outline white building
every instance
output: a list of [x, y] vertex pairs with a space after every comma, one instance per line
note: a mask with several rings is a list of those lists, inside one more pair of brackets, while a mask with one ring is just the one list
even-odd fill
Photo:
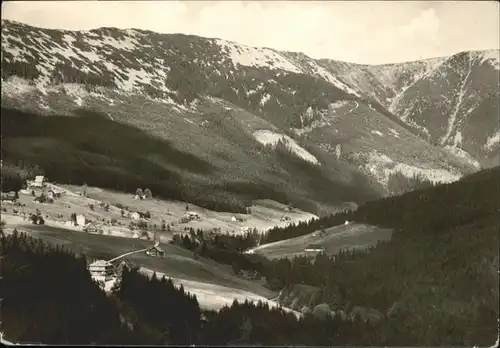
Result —
[[42, 188], [44, 187], [46, 182], [46, 178], [43, 176], [36, 176], [34, 181], [28, 181], [28, 186], [31, 187]]
[[136, 220], [140, 219], [141, 216], [140, 215], [138, 212], [135, 212], [131, 214], [131, 218], [134, 220]]
[[194, 212], [188, 212], [184, 215], [186, 215], [194, 219], [199, 219], [200, 217], [198, 213]]
[[85, 216], [81, 214], [80, 214], [76, 216], [76, 220], [77, 226], [82, 226], [82, 227], [86, 225], [87, 224], [87, 220]]
[[88, 269], [92, 277], [96, 280], [102, 280], [106, 281], [112, 279], [112, 278], [114, 274], [114, 266], [109, 262], [105, 260], [97, 260], [88, 266]]
[[181, 222], [184, 223], [194, 220], [200, 220], [200, 217], [198, 213], [194, 212], [186, 212], [181, 219]]
[[308, 245], [304, 250], [306, 252], [311, 252], [316, 253], [321, 252], [325, 252], [325, 248], [319, 245], [315, 244], [310, 244], [312, 245]]

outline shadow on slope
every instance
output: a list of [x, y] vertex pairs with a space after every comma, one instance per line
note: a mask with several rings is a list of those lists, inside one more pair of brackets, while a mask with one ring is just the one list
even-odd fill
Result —
[[[215, 156], [207, 156], [203, 159], [175, 149], [172, 144], [179, 139], [164, 140], [136, 127], [113, 121], [103, 114], [81, 109], [77, 113], [78, 117], [56, 116], [45, 117], [11, 108], [2, 108], [2, 122], [3, 140], [2, 157], [8, 162], [38, 164], [49, 178], [58, 182], [74, 184], [86, 184], [128, 192], [135, 192], [137, 187], [148, 188], [158, 197], [187, 201], [209, 209], [221, 211], [244, 212], [252, 199], [271, 199], [283, 202], [291, 202], [301, 209], [316, 213], [323, 207], [327, 207], [346, 201], [364, 202], [380, 196], [379, 192], [367, 182], [365, 177], [355, 171], [334, 163], [315, 168], [292, 154], [271, 150], [258, 151], [261, 147], [250, 137], [237, 138], [246, 143], [242, 144], [233, 139], [236, 157], [231, 157], [232, 161], [238, 161], [239, 165], [218, 161], [208, 162]], [[224, 140], [230, 135], [245, 133], [234, 126], [225, 131]], [[234, 134], [225, 134], [232, 130]]]

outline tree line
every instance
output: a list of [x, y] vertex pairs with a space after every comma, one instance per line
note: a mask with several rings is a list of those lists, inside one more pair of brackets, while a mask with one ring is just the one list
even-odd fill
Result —
[[[141, 275], [135, 268], [125, 272], [108, 297], [91, 279], [86, 267], [86, 259], [76, 257], [59, 246], [49, 246], [38, 239], [15, 232], [9, 235], [0, 234], [2, 284], [2, 328], [7, 340], [23, 342], [62, 344], [196, 344], [337, 345], [393, 345], [412, 344], [427, 345], [490, 344], [496, 337], [497, 301], [491, 291], [499, 277], [486, 269], [483, 256], [473, 250], [481, 246], [488, 258], [496, 254], [492, 246], [499, 236], [483, 228], [480, 233], [489, 237], [471, 236], [470, 230], [458, 231], [458, 240], [451, 243], [444, 238], [432, 249], [433, 243], [409, 245], [390, 258], [399, 261], [391, 265], [386, 255], [395, 253], [388, 243], [367, 253], [343, 253], [333, 261], [324, 256], [317, 256], [313, 265], [309, 266], [311, 260], [275, 261], [275, 274], [280, 274], [280, 269], [288, 269], [289, 283], [309, 282], [318, 285], [321, 290], [318, 296], [308, 300], [309, 310], [299, 319], [279, 308], [271, 308], [265, 303], [234, 303], [217, 312], [201, 309], [197, 299], [165, 277]], [[354, 305], [379, 308], [381, 314], [378, 320], [367, 320], [360, 312], [345, 318], [336, 314]], [[456, 251], [476, 256], [467, 260], [465, 269]], [[431, 261], [420, 250], [432, 247]], [[461, 308], [460, 314], [447, 308], [453, 303]], [[425, 262], [443, 266], [425, 270]], [[430, 283], [436, 288], [434, 294], [428, 293]], [[390, 306], [390, 310], [384, 313], [382, 307]], [[448, 264], [441, 263], [448, 257]], [[475, 301], [470, 301], [473, 292]]]
[[286, 289], [298, 283], [317, 287], [319, 291], [314, 297], [304, 300], [296, 309], [326, 304], [334, 311], [350, 313], [357, 307], [377, 313], [385, 334], [396, 344], [457, 344], [480, 342], [491, 344], [496, 336], [496, 319], [498, 315], [498, 235], [497, 210], [500, 205], [500, 197], [495, 189], [500, 179], [500, 167], [466, 177], [459, 182], [417, 191], [367, 204], [354, 212], [348, 212], [312, 223], [303, 223], [280, 231], [299, 233], [331, 223], [340, 223], [346, 219], [394, 228], [393, 238], [388, 242], [381, 242], [365, 251], [345, 250], [335, 255], [318, 254], [314, 257], [301, 256], [287, 259], [268, 260], [258, 255], [247, 255], [238, 250], [245, 243], [254, 244], [257, 240], [250, 235], [218, 237], [225, 242], [213, 240], [206, 242], [204, 256], [226, 264], [234, 264], [257, 271], [266, 278], [268, 287], [278, 290]]

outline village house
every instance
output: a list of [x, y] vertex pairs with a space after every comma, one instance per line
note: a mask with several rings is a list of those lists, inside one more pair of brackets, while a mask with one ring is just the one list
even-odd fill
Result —
[[46, 177], [38, 175], [40, 176], [35, 176], [35, 180], [27, 182], [27, 186], [33, 188], [42, 188], [46, 186], [46, 180], [47, 182]]
[[194, 212], [188, 212], [185, 214], [189, 216], [193, 219], [200, 219], [200, 217], [198, 213]]
[[241, 227], [240, 232], [243, 233], [247, 233], [251, 232], [251, 228], [249, 227]]
[[291, 218], [285, 215], [285, 217], [284, 215], [281, 219], [282, 222], [287, 222], [291, 221]]
[[134, 220], [138, 220], [142, 217], [141, 216], [138, 212], [135, 212], [131, 214], [130, 217]]
[[93, 278], [97, 280], [102, 280], [106, 281], [112, 279], [112, 278], [114, 274], [114, 269], [113, 265], [109, 262], [105, 260], [98, 260], [88, 265], [88, 269], [92, 277]]
[[195, 212], [186, 212], [181, 219], [181, 222], [184, 223], [194, 220], [200, 220], [200, 215]]
[[164, 252], [160, 247], [155, 245], [156, 246], [154, 246], [146, 251], [146, 254], [150, 256], [159, 256], [163, 257], [164, 256]]
[[304, 250], [306, 253], [309, 252], [315, 253], [324, 252], [326, 251], [325, 248], [317, 244], [309, 244]]
[[62, 197], [61, 196], [61, 192], [59, 192], [53, 189], [49, 189], [47, 192], [47, 197], [53, 199]]
[[83, 215], [82, 214], [78, 214], [76, 217], [76, 225], [79, 226], [84, 226], [88, 223], [88, 219]]
[[231, 219], [232, 222], [236, 222], [237, 220], [236, 216], [232, 216]]
[[117, 277], [121, 277], [124, 270], [126, 269], [130, 271], [133, 267], [131, 263], [130, 262], [126, 260], [122, 260], [115, 268], [115, 274]]
[[98, 232], [98, 228], [95, 224], [91, 223], [87, 223], [83, 228], [83, 231], [90, 233], [96, 233]]
[[1, 196], [2, 203], [6, 203], [15, 204], [16, 200], [17, 202], [17, 197], [16, 192], [12, 192], [14, 191], [5, 194], [3, 192]]

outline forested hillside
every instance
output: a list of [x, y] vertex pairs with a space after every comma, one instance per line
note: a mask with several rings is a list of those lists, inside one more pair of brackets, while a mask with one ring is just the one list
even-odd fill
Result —
[[[250, 233], [242, 237], [220, 236], [216, 241], [199, 251], [205, 255], [224, 263], [237, 265], [236, 269], [252, 269], [264, 275], [270, 287], [283, 288], [285, 294], [296, 284], [315, 286], [318, 290], [313, 296], [300, 296], [292, 303], [286, 303], [294, 309], [307, 312], [321, 304], [338, 315], [354, 317], [358, 314], [382, 325], [377, 333], [394, 344], [402, 345], [410, 342], [421, 345], [491, 344], [496, 339], [499, 298], [498, 256], [499, 234], [498, 210], [500, 206], [500, 168], [496, 167], [467, 177], [458, 182], [420, 190], [368, 203], [354, 212], [344, 213], [283, 229], [273, 229], [266, 235], [267, 240], [280, 240], [341, 224], [346, 220], [377, 225], [395, 229], [391, 241], [382, 243], [364, 252], [346, 250], [332, 257], [320, 254], [314, 258], [299, 257], [269, 261], [259, 255], [245, 255], [238, 251], [258, 243], [259, 238]], [[194, 247], [185, 242], [184, 247]]]

